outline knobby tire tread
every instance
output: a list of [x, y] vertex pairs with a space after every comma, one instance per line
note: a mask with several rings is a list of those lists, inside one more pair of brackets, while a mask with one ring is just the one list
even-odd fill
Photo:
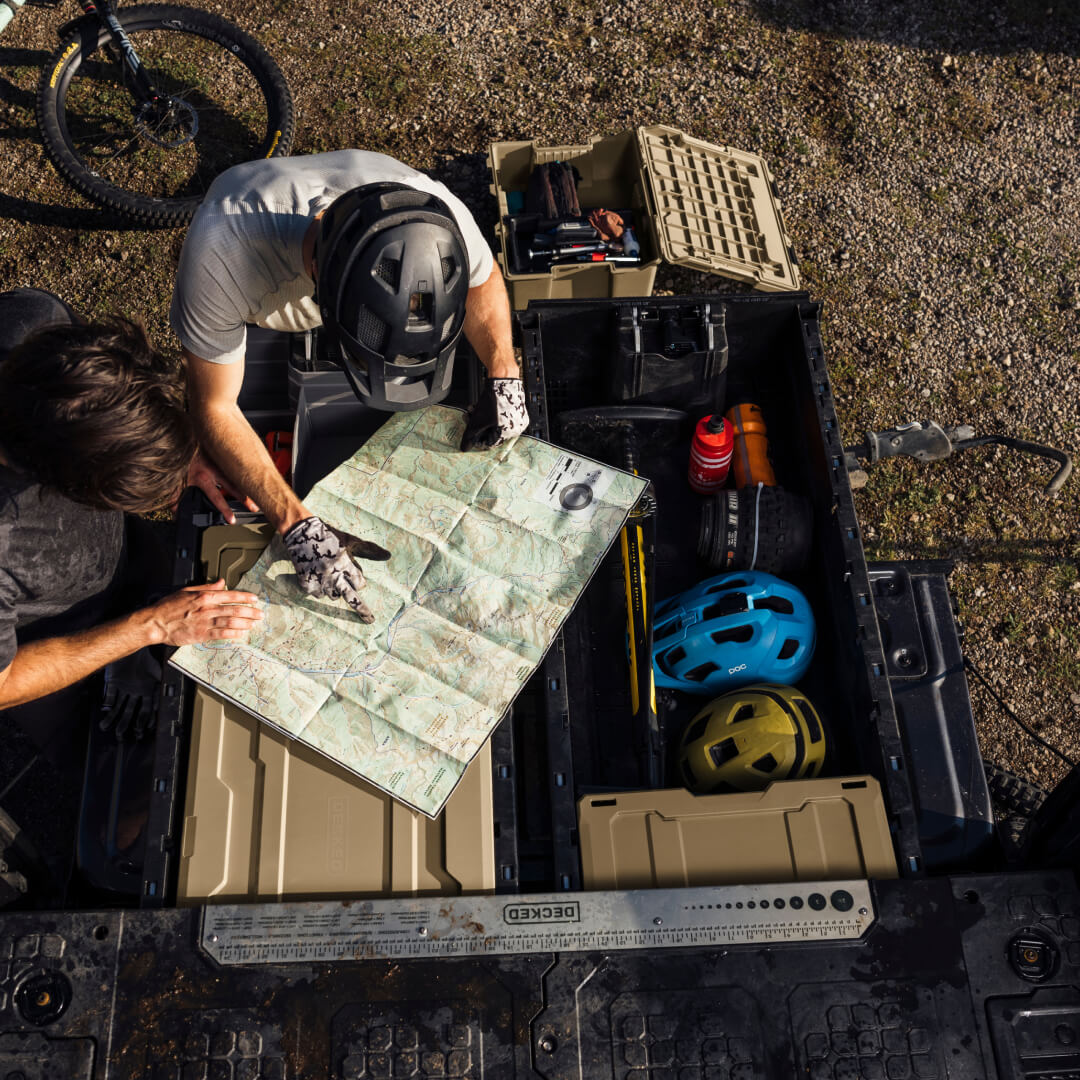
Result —
[[[82, 45], [85, 23], [81, 21], [63, 41], [44, 67], [36, 95], [36, 117], [46, 151], [64, 179], [95, 202], [149, 227], [181, 226], [191, 218], [201, 199], [194, 196], [176, 199], [138, 195], [94, 177], [67, 142], [60, 116], [60, 89], [65, 85], [68, 68], [84, 59]], [[257, 156], [287, 156], [294, 136], [294, 119], [291, 95], [282, 71], [267, 51], [250, 35], [219, 16], [204, 11], [165, 4], [145, 4], [119, 10], [118, 17], [125, 30], [134, 31], [158, 28], [169, 32], [172, 19], [213, 32], [216, 43], [225, 48], [217, 38], [224, 38], [241, 49], [239, 56], [256, 79], [265, 97], [268, 111], [268, 132]], [[103, 26], [98, 31], [95, 52], [111, 39]], [[266, 154], [273, 131], [282, 132], [272, 153]], [[64, 58], [72, 43], [81, 46]], [[52, 86], [54, 71], [58, 74]]]
[[993, 762], [984, 760], [984, 768], [989, 789], [993, 802], [1006, 810], [1008, 814], [1029, 817], [1040, 807], [1047, 797], [1046, 790]]

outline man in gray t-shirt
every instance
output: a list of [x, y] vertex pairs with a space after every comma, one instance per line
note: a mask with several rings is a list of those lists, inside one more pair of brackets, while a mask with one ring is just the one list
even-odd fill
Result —
[[[236, 166], [215, 179], [190, 226], [181, 255], [171, 310], [171, 323], [180, 340], [187, 365], [189, 406], [202, 448], [188, 477], [233, 521], [225, 494], [237, 494], [261, 510], [282, 536], [304, 588], [312, 594], [344, 599], [366, 622], [372, 618], [357, 594], [365, 579], [343, 546], [370, 558], [388, 558], [390, 553], [336, 533], [312, 515], [281, 477], [236, 404], [242, 382], [246, 323], [288, 332], [324, 325], [329, 339], [338, 343], [354, 386], [377, 383], [383, 371], [403, 372], [414, 361], [440, 372], [462, 331], [489, 372], [484, 392], [470, 414], [462, 450], [490, 448], [523, 431], [529, 425], [519, 368], [512, 349], [510, 311], [504, 281], [471, 213], [444, 185], [385, 155], [354, 149], [304, 157], [267, 159]], [[385, 385], [410, 381], [400, 374], [370, 389], [375, 407], [410, 407], [386, 405]], [[424, 236], [439, 250], [425, 263]], [[410, 337], [427, 345], [409, 353]], [[412, 219], [396, 207], [415, 207]]]

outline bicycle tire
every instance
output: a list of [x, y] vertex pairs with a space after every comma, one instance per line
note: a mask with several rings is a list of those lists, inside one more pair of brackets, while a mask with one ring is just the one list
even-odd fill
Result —
[[[234, 134], [212, 143], [192, 133], [184, 156], [197, 162], [188, 189], [170, 193], [143, 193], [101, 175], [102, 164], [87, 157], [107, 143], [103, 137], [95, 143], [79, 141], [71, 130], [78, 125], [67, 113], [72, 82], [82, 70], [90, 71], [92, 57], [101, 56], [112, 41], [107, 29], [81, 19], [42, 71], [36, 98], [37, 121], [47, 153], [65, 180], [96, 202], [148, 226], [180, 225], [191, 218], [212, 178], [232, 165], [258, 158], [285, 156], [291, 147], [295, 127], [291, 94], [278, 65], [258, 42], [230, 22], [209, 12], [163, 4], [146, 4], [119, 10], [117, 15], [141, 56], [140, 41], [150, 45], [149, 33], [156, 32], [153, 44], [176, 46], [200, 42], [214, 54], [224, 49], [218, 65], [189, 61], [189, 69], [207, 77], [235, 72], [234, 78], [257, 84], [266, 114], [265, 131], [251, 131], [247, 145]], [[105, 162], [127, 164], [132, 175], [166, 178], [155, 164], [132, 163], [139, 152], [152, 159], [153, 148], [170, 150], [141, 134], [133, 117], [129, 120], [134, 136]], [[210, 111], [203, 105], [203, 115], [221, 114], [223, 130], [242, 122], [228, 112], [229, 105], [203, 93], [201, 100], [210, 101]], [[173, 73], [164, 63], [156, 73], [152, 59], [144, 62], [153, 77], [166, 85], [185, 76], [182, 64]], [[197, 95], [185, 86], [171, 97], [186, 102]], [[133, 100], [117, 93], [118, 112]], [[86, 92], [86, 100], [96, 106], [100, 97]], [[214, 155], [203, 151], [210, 146], [223, 148]], [[101, 70], [123, 73], [122, 65]], [[180, 159], [175, 153], [169, 160], [171, 166]], [[86, 119], [88, 131], [98, 134]], [[252, 128], [262, 127], [260, 116]], [[121, 158], [134, 145], [136, 150]]]
[[1035, 813], [1048, 796], [1046, 790], [1040, 786], [1025, 779], [995, 763], [984, 759], [983, 765], [992, 801], [1009, 815], [1029, 817]]

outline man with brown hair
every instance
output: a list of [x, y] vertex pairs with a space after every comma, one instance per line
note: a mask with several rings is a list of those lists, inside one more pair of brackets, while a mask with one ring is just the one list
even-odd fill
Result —
[[254, 594], [225, 590], [223, 582], [183, 589], [146, 606], [124, 609], [125, 569], [139, 553], [125, 549], [125, 514], [145, 513], [171, 505], [181, 490], [195, 447], [177, 366], [153, 350], [142, 328], [120, 317], [84, 324], [53, 295], [30, 288], [0, 294], [0, 710], [32, 703], [46, 707], [9, 712], [41, 746], [48, 740], [51, 696], [76, 685], [98, 669], [151, 645], [173, 645], [244, 636], [261, 616]]

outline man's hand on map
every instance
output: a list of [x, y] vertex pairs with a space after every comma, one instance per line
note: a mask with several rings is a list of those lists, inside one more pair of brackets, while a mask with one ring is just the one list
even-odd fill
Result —
[[215, 583], [184, 588], [132, 616], [146, 627], [146, 643], [179, 646], [215, 640], [244, 638], [263, 617], [259, 596], [245, 591], [226, 590], [224, 580], [220, 579]]
[[329, 526], [316, 516], [310, 516], [292, 527], [283, 537], [284, 544], [296, 570], [302, 588], [310, 595], [345, 600], [364, 623], [374, 623], [374, 616], [360, 598], [359, 591], [367, 583], [363, 573], [352, 556], [385, 562], [392, 553], [374, 543], [363, 540]]
[[519, 378], [488, 378], [478, 399], [469, 410], [466, 426], [461, 445], [462, 451], [492, 448], [525, 431], [531, 422], [526, 407], [523, 381]]

